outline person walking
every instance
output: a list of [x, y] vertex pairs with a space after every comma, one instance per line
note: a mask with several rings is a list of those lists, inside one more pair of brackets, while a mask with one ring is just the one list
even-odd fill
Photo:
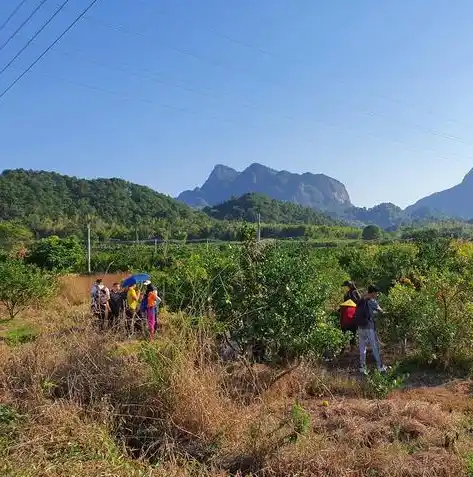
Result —
[[350, 300], [357, 304], [360, 299], [361, 299], [361, 295], [357, 289], [356, 286], [355, 282], [351, 281], [346, 281], [342, 284], [346, 289], [344, 296], [344, 302]]
[[372, 350], [378, 371], [385, 373], [387, 368], [383, 365], [380, 354], [379, 343], [376, 331], [375, 316], [379, 313], [384, 313], [378, 302], [378, 290], [374, 285], [370, 285], [366, 294], [358, 301], [355, 313], [355, 323], [358, 329], [358, 333], [360, 354], [360, 373], [367, 375], [366, 360], [366, 355], [367, 347], [370, 346]]
[[345, 289], [343, 302], [339, 309], [340, 324], [341, 330], [345, 333], [349, 333], [350, 337], [350, 347], [352, 351], [356, 345], [356, 339], [357, 329], [354, 318], [356, 305], [361, 298], [361, 296], [353, 281], [346, 281], [342, 284]]
[[356, 345], [356, 339], [357, 327], [355, 322], [356, 304], [352, 299], [348, 299], [341, 304], [339, 309], [340, 319], [340, 328], [344, 334], [349, 333], [350, 337], [350, 350], [353, 351]]

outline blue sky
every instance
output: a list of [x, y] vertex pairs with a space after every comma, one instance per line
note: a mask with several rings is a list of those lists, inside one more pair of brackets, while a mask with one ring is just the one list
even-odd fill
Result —
[[[455, 185], [473, 166], [472, 114], [473, 106], [473, 2], [469, 0], [356, 0], [232, 0], [101, 0], [76, 27], [0, 100], [0, 169], [20, 167], [51, 170], [84, 177], [119, 176], [174, 196], [184, 189], [201, 185], [217, 162], [241, 169], [254, 162], [295, 172], [321, 172], [343, 181], [356, 205], [367, 206], [389, 201], [405, 207], [424, 195]], [[71, 0], [53, 22], [0, 77], [0, 93], [20, 74], [90, 1]], [[35, 16], [0, 53], [0, 71], [63, 1], [48, 0]], [[29, 0], [0, 33], [0, 47], [40, 1]], [[0, 24], [21, 0], [5, 0], [0, 3]]]

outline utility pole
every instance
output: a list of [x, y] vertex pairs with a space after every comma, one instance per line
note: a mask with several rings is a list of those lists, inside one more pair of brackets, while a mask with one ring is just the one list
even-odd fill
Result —
[[257, 241], [259, 242], [261, 239], [261, 215], [262, 214], [258, 213], [257, 218]]
[[88, 222], [87, 227], [87, 251], [88, 269], [88, 273], [91, 274], [91, 226], [90, 222]]
[[155, 238], [154, 241], [154, 251], [156, 257], [157, 254], [157, 238]]

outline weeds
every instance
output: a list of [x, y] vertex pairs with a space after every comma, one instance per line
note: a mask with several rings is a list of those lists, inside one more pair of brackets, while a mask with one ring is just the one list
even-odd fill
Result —
[[[467, 474], [471, 444], [459, 412], [398, 395], [392, 397], [404, 383], [398, 369], [385, 376], [373, 374], [364, 382], [340, 373], [326, 371], [304, 361], [291, 366], [278, 368], [238, 361], [227, 363], [219, 360], [215, 338], [215, 329], [210, 319], [190, 320], [181, 315], [163, 315], [165, 333], [152, 343], [120, 342], [115, 335], [97, 334], [79, 311], [72, 314], [67, 324], [46, 316], [47, 332], [41, 332], [34, 341], [15, 346], [0, 346], [0, 409], [0, 474], [8, 476], [41, 477], [92, 476], [211, 477], [237, 475], [272, 476], [329, 476], [429, 477]], [[51, 321], [63, 323], [65, 328], [57, 331], [51, 328]], [[390, 400], [383, 399], [389, 392]]]
[[382, 373], [377, 370], [373, 373], [368, 374], [364, 383], [363, 387], [367, 396], [372, 398], [383, 399], [387, 397], [393, 390], [399, 389], [405, 386], [406, 381], [409, 376], [407, 373], [401, 374], [399, 372], [399, 367], [396, 365], [388, 370], [387, 372]]

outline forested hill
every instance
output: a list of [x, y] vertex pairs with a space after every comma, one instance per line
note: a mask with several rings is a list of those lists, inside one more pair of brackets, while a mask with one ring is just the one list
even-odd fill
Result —
[[119, 179], [100, 179], [88, 180], [42, 171], [20, 170], [5, 170], [0, 176], [0, 219], [18, 221], [36, 230], [54, 227], [75, 229], [77, 225], [84, 224], [90, 218], [97, 223], [133, 228], [139, 225], [161, 222], [189, 221], [196, 223], [208, 221], [206, 216], [171, 198], [147, 187], [138, 185]]
[[337, 222], [324, 214], [313, 209], [289, 202], [285, 202], [270, 198], [264, 195], [255, 193], [249, 193], [237, 198], [233, 198], [213, 207], [207, 207], [202, 210], [211, 217], [220, 220], [242, 220], [252, 222], [256, 222], [259, 214], [262, 222], [267, 223], [292, 224], [333, 225]]

